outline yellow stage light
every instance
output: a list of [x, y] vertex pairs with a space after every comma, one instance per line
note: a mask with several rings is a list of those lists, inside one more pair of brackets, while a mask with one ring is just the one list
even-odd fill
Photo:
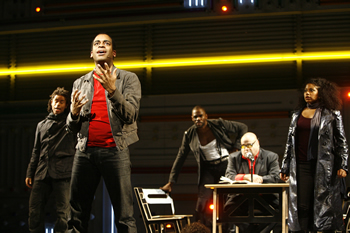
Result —
[[209, 207], [210, 210], [214, 210], [214, 204], [210, 204]]
[[[216, 65], [239, 64], [275, 62], [283, 62], [301, 60], [329, 60], [350, 59], [350, 51], [337, 51], [333, 52], [323, 52], [305, 53], [298, 55], [293, 53], [277, 54], [266, 54], [248, 55], [226, 56], [198, 57], [173, 59], [164, 59], [149, 61], [138, 61], [116, 62], [118, 68], [123, 69], [151, 68], [168, 67], [200, 66]], [[89, 63], [87, 64], [67, 64], [44, 66], [39, 66], [21, 67], [5, 69], [0, 69], [0, 76], [15, 75], [44, 74], [62, 73], [85, 72], [91, 71], [94, 67], [94, 63]]]
[[223, 12], [227, 12], [228, 8], [227, 6], [222, 6], [221, 8]]

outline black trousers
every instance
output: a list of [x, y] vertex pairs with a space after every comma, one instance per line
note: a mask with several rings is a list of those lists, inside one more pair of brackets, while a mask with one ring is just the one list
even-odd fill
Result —
[[201, 173], [200, 182], [198, 186], [198, 196], [196, 208], [195, 221], [199, 221], [208, 227], [211, 227], [212, 217], [212, 210], [209, 209], [209, 206], [212, 202], [212, 197], [213, 191], [210, 189], [204, 187], [205, 184], [215, 184], [220, 181], [220, 177], [225, 175], [226, 170], [228, 162], [227, 160], [216, 165], [212, 165], [204, 162], [201, 163]]
[[316, 167], [314, 159], [306, 162], [302, 161], [297, 161], [297, 202], [298, 218], [300, 226], [303, 231], [313, 231], [313, 219], [314, 189], [315, 171]]
[[29, 227], [30, 232], [35, 233], [41, 233], [45, 232], [45, 207], [49, 198], [51, 193], [54, 193], [55, 197], [57, 218], [54, 229], [55, 233], [64, 233], [68, 230], [68, 225], [67, 223], [70, 211], [69, 198], [70, 182], [70, 178], [62, 179], [54, 179], [47, 177], [43, 180], [34, 180], [34, 181], [29, 201], [29, 217], [28, 221]]

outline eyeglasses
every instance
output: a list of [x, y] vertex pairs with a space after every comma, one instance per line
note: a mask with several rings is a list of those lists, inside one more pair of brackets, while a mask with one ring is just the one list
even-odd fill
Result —
[[258, 139], [257, 139], [251, 144], [244, 144], [246, 145], [242, 144], [241, 147], [243, 149], [248, 148], [248, 149], [252, 148], [254, 144]]

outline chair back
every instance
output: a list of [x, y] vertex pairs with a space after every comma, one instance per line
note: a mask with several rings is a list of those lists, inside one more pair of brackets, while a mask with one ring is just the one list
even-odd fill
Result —
[[190, 224], [190, 219], [193, 215], [175, 215], [175, 210], [173, 200], [167, 193], [160, 189], [147, 189], [139, 187], [134, 187], [135, 194], [147, 233], [160, 233], [164, 232], [165, 224], [172, 223], [173, 228], [175, 233], [179, 233], [182, 231], [183, 225], [182, 221], [187, 220], [187, 224]]
[[160, 189], [149, 189], [145, 188], [135, 187], [134, 189], [141, 211], [146, 219], [149, 220], [160, 215], [173, 215], [175, 214], [175, 210], [173, 200], [169, 195], [162, 190]]

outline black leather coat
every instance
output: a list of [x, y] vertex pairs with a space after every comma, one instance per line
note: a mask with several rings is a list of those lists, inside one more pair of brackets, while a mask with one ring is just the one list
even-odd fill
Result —
[[[337, 177], [337, 170], [342, 169], [348, 172], [347, 166], [348, 152], [348, 147], [346, 139], [341, 115], [339, 111], [332, 111], [327, 109], [323, 109], [321, 115], [318, 137], [318, 145], [313, 145], [318, 147], [314, 193], [314, 221], [314, 228], [318, 230], [330, 230], [341, 229], [343, 224], [342, 217], [342, 203], [340, 191], [341, 185], [341, 179]], [[288, 134], [284, 158], [282, 164], [281, 173], [289, 175], [290, 179], [289, 206], [289, 229], [292, 231], [300, 230], [298, 219], [297, 206], [297, 185], [296, 174], [295, 135], [297, 124], [301, 111], [298, 111], [293, 114]]]

